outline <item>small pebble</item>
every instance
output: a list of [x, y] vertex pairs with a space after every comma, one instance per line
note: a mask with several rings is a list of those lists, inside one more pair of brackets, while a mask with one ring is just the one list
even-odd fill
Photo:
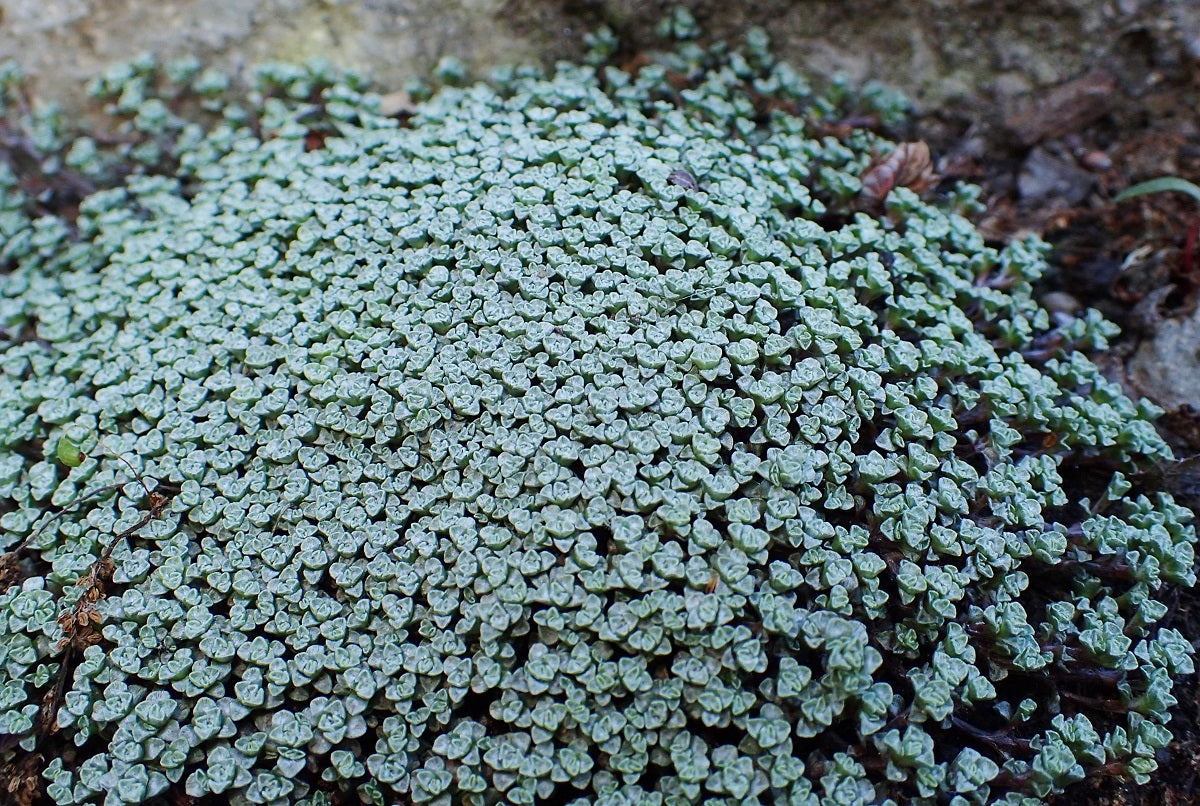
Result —
[[1112, 160], [1106, 153], [1100, 150], [1086, 150], [1080, 158], [1080, 163], [1090, 170], [1099, 172], [1109, 170], [1112, 166]]
[[402, 114], [411, 114], [415, 111], [416, 107], [410, 93], [403, 90], [382, 94], [379, 98], [379, 113], [387, 117], [391, 117]]
[[1080, 302], [1072, 295], [1066, 292], [1058, 291], [1053, 291], [1047, 293], [1041, 297], [1040, 302], [1042, 306], [1048, 311], [1054, 313], [1064, 313], [1071, 314], [1080, 310], [1081, 306]]

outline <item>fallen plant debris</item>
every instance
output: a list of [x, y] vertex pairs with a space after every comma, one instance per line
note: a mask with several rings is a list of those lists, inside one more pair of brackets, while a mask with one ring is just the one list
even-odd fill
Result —
[[[1168, 192], [1180, 192], [1200, 203], [1200, 186], [1179, 177], [1168, 176], [1145, 181], [1129, 187], [1113, 198], [1114, 204], [1140, 196]], [[1200, 233], [1200, 215], [1188, 224], [1177, 276], [1182, 285], [1181, 292], [1189, 296], [1200, 289], [1200, 264], [1196, 260], [1196, 252], [1197, 238]]]
[[896, 188], [905, 187], [920, 195], [930, 189], [937, 181], [929, 148], [923, 141], [908, 143], [901, 143], [889, 152], [873, 160], [860, 177], [862, 185], [859, 200], [861, 208], [876, 211], [881, 210], [889, 194]]

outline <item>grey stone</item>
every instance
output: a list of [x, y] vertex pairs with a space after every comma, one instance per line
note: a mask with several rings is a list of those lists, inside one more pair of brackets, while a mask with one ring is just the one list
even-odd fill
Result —
[[[443, 56], [457, 56], [478, 74], [497, 64], [568, 59], [580, 54], [583, 34], [605, 22], [634, 48], [653, 44], [655, 22], [675, 3], [615, 0], [0, 0], [0, 59], [17, 59], [33, 76], [38, 100], [60, 102], [71, 112], [87, 108], [83, 84], [109, 66], [150, 51], [164, 57], [196, 56], [206, 64], [236, 71], [263, 60], [299, 61], [316, 55], [372, 75], [384, 90], [398, 89], [413, 75], [424, 75]], [[1130, 30], [1152, 31], [1158, 45], [1184, 50], [1182, 29], [1194, 33], [1197, 19], [1175, 0], [1114, 4], [1106, 0], [1037, 0], [1025, 3], [996, 3], [991, 0], [921, 0], [900, 4], [879, 0], [753, 0], [738, 3], [692, 0], [682, 3], [691, 8], [704, 30], [715, 37], [737, 38], [751, 25], [766, 26], [782, 56], [815, 75], [846, 74], [853, 82], [875, 78], [907, 92], [922, 110], [961, 110], [965, 116], [1010, 114], [1023, 96], [1063, 84], [1097, 66], [1140, 57], [1113, 46], [1113, 34]]]
[[1068, 161], [1053, 155], [1043, 147], [1034, 149], [1025, 161], [1018, 177], [1018, 190], [1022, 200], [1031, 203], [1056, 202], [1074, 205], [1083, 200], [1094, 183], [1095, 177], [1089, 172]]
[[1186, 318], [1163, 319], [1153, 336], [1142, 343], [1130, 362], [1128, 377], [1140, 393], [1148, 397], [1164, 408], [1172, 409], [1186, 405], [1200, 406], [1200, 308]]

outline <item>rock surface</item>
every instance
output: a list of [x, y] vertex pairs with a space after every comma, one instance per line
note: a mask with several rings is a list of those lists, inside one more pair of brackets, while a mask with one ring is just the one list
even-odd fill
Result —
[[1129, 379], [1139, 391], [1164, 408], [1173, 409], [1189, 405], [1200, 405], [1200, 308], [1186, 318], [1163, 320], [1151, 339], [1144, 340], [1128, 365]]
[[[370, 72], [383, 86], [399, 86], [412, 75], [424, 75], [441, 56], [458, 56], [478, 72], [496, 64], [536, 60], [548, 62], [577, 55], [585, 32], [605, 22], [634, 47], [653, 42], [654, 23], [676, 2], [635, 0], [0, 0], [0, 59], [16, 59], [35, 76], [39, 97], [76, 110], [86, 105], [83, 83], [111, 65], [150, 51], [165, 57], [190, 55], [216, 66], [237, 70], [264, 60], [294, 61], [322, 55], [337, 64]], [[963, 113], [966, 118], [987, 109], [996, 120], [1010, 119], [1028, 140], [1028, 115], [1040, 97], [1054, 103], [1053, 90], [1100, 67], [1110, 72], [1118, 94], [1136, 99], [1168, 72], [1185, 69], [1193, 50], [1200, 51], [1200, 7], [1181, 0], [1040, 0], [1019, 3], [988, 0], [918, 0], [900, 5], [882, 0], [760, 0], [739, 3], [693, 0], [686, 3], [707, 33], [734, 38], [751, 25], [766, 26], [781, 54], [816, 75], [844, 74], [855, 82], [873, 78], [905, 90], [921, 108]]]
[[416, 0], [412, 2], [316, 0], [51, 0], [4, 0], [0, 5], [0, 58], [15, 58], [34, 78], [40, 99], [56, 101], [73, 110], [87, 103], [83, 85], [107, 67], [149, 52], [166, 59], [193, 55], [206, 64], [237, 72], [267, 60], [298, 62], [320, 56], [337, 65], [369, 73], [385, 84], [402, 82], [406, 77], [424, 74], [443, 55], [460, 55], [474, 65], [489, 65], [536, 59], [536, 43], [505, 29], [502, 12], [503, 0]]

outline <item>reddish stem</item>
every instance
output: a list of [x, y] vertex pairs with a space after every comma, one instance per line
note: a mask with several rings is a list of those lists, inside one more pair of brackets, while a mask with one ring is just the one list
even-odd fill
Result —
[[1181, 275], [1193, 288], [1200, 285], [1200, 275], [1196, 271], [1194, 259], [1197, 239], [1200, 234], [1200, 218], [1196, 218], [1189, 227], [1186, 235], [1181, 262]]

